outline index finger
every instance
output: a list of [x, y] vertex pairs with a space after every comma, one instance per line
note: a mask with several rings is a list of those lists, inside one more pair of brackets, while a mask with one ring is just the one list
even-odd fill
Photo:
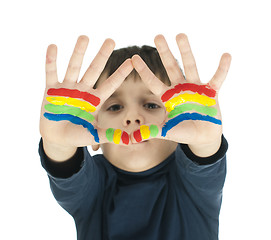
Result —
[[226, 77], [230, 67], [231, 61], [231, 55], [228, 53], [224, 53], [221, 58], [220, 61], [219, 66], [215, 74], [209, 83], [210, 86], [217, 91], [219, 91]]
[[101, 74], [109, 58], [113, 51], [115, 46], [115, 42], [111, 39], [109, 38], [107, 39], [106, 39], [95, 57], [88, 68], [81, 81], [80, 82], [85, 84], [89, 86], [89, 87], [93, 87], [95, 83]]
[[161, 95], [161, 94], [165, 89], [166, 88], [167, 90], [167, 86], [158, 79], [155, 75], [149, 68], [144, 61], [139, 55], [134, 55], [132, 58], [133, 65], [140, 76], [142, 80], [150, 90], [152, 92], [156, 95]]
[[130, 73], [133, 69], [133, 66], [131, 62], [131, 59], [126, 59], [121, 65], [108, 79], [102, 82], [100, 86], [98, 86], [97, 91], [98, 91], [100, 96], [101, 96], [101, 104], [116, 91], [116, 90], [122, 83], [125, 79]]

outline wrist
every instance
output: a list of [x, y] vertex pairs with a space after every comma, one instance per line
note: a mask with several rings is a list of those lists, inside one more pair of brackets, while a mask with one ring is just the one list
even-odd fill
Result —
[[43, 148], [45, 153], [50, 160], [58, 162], [62, 162], [67, 160], [69, 159], [76, 153], [77, 147], [69, 146], [65, 146], [49, 142], [47, 140], [43, 139]]
[[214, 141], [214, 142], [206, 144], [197, 144], [199, 145], [188, 144], [189, 149], [191, 150], [193, 154], [199, 157], [206, 158], [204, 157], [209, 157], [215, 154], [219, 149], [221, 145], [221, 137], [220, 137]]

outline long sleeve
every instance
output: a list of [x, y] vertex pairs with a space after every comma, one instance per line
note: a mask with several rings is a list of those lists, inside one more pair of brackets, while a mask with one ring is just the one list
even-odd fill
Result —
[[209, 239], [216, 239], [218, 232], [218, 224], [219, 216], [222, 200], [222, 192], [226, 175], [226, 153], [228, 146], [226, 139], [222, 135], [222, 142], [220, 148], [217, 153], [210, 157], [206, 158], [201, 158], [196, 156], [184, 145], [179, 145], [176, 151], [176, 156], [180, 181], [180, 183], [187, 193], [188, 199], [199, 211], [207, 224], [207, 226], [212, 234]]
[[[166, 239], [203, 240], [218, 240], [218, 221], [221, 204], [223, 186], [226, 173], [226, 161], [225, 154], [227, 147], [227, 143], [224, 138], [217, 154], [208, 159], [201, 159], [191, 155], [186, 147], [179, 144], [175, 152], [157, 166], [146, 171], [140, 172], [129, 172], [119, 169], [108, 162], [103, 155], [90, 156], [86, 148], [80, 148], [66, 165], [56, 166], [46, 158], [41, 144], [39, 149], [42, 164], [48, 174], [52, 191], [58, 203], [74, 217], [77, 230], [77, 239], [83, 240], [88, 239], [119, 239], [162, 240]], [[59, 177], [64, 171], [66, 176]]]
[[[93, 206], [92, 202], [94, 203], [97, 196], [98, 191], [99, 187], [99, 172], [95, 163], [93, 159], [90, 155], [86, 147], [82, 148], [78, 148], [76, 154], [70, 159], [65, 162], [61, 163], [56, 163], [51, 161], [46, 155], [43, 148], [42, 139], [39, 146], [39, 152], [41, 160], [41, 164], [46, 171], [48, 175], [51, 189], [54, 196], [58, 203], [68, 212], [73, 216], [80, 211], [80, 206], [88, 197], [89, 207]], [[86, 192], [92, 193], [87, 195]], [[87, 213], [86, 209], [83, 210]]]

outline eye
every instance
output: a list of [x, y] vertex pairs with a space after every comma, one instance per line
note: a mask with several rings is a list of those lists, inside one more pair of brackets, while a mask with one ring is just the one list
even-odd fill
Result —
[[156, 109], [160, 108], [160, 106], [154, 103], [149, 103], [142, 105], [147, 109]]
[[115, 112], [119, 111], [124, 107], [118, 104], [114, 104], [116, 105], [113, 105], [108, 108], [107, 107], [107, 111]]

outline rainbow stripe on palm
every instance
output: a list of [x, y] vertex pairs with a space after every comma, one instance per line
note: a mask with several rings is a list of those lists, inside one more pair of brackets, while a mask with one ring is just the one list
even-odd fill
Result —
[[[207, 121], [216, 124], [221, 125], [222, 121], [213, 117], [217, 115], [217, 108], [211, 107], [217, 104], [214, 98], [216, 95], [216, 91], [207, 85], [199, 85], [191, 83], [184, 83], [177, 85], [173, 88], [167, 91], [162, 95], [161, 99], [165, 104], [166, 109], [169, 113], [168, 117], [170, 120], [165, 123], [162, 129], [161, 136], [165, 137], [168, 131], [180, 123], [187, 120], [192, 120], [196, 121], [198, 120], [203, 121]], [[180, 94], [175, 97], [172, 96], [184, 91], [189, 91], [193, 93], [187, 93]], [[189, 112], [194, 111], [191, 113]]]
[[99, 142], [98, 132], [90, 122], [94, 121], [94, 116], [89, 112], [95, 112], [96, 108], [100, 103], [100, 98], [97, 97], [87, 92], [82, 92], [78, 90], [74, 89], [61, 88], [55, 89], [57, 88], [50, 88], [46, 93], [50, 96], [45, 99], [51, 104], [46, 104], [44, 107], [46, 111], [43, 116], [49, 120], [56, 121], [68, 121], [74, 124], [83, 126], [85, 128], [92, 134], [96, 142], [100, 143]]

